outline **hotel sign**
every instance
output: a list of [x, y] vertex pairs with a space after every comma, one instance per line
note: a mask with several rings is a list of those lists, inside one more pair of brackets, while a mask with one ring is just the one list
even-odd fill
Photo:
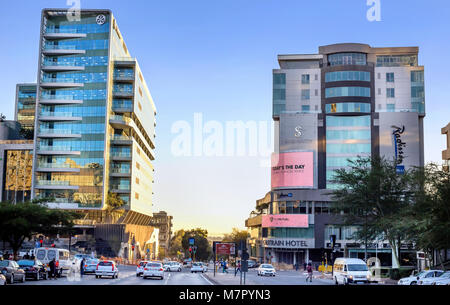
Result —
[[286, 238], [267, 238], [262, 240], [263, 244], [263, 247], [268, 248], [276, 248], [297, 249], [301, 249], [314, 248], [314, 239], [308, 239]]
[[390, 127], [394, 129], [392, 134], [393, 136], [393, 141], [395, 152], [396, 166], [396, 170], [398, 174], [404, 174], [405, 170], [405, 166], [403, 165], [404, 155], [404, 148], [406, 147], [406, 143], [402, 141], [401, 137], [405, 130], [405, 126], [399, 127], [394, 125]]

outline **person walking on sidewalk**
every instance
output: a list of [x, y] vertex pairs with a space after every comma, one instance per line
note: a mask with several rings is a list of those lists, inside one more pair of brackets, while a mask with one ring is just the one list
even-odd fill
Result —
[[306, 277], [306, 281], [307, 283], [309, 278], [310, 282], [312, 282], [313, 272], [312, 264], [310, 263], [309, 262], [307, 266], [307, 270], [308, 276]]
[[241, 264], [240, 260], [237, 264], [237, 267], [235, 271], [235, 278], [237, 274], [239, 272], [241, 272]]

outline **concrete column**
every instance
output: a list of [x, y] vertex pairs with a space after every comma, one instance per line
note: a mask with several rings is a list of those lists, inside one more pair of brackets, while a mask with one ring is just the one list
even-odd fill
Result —
[[306, 249], [306, 253], [305, 262], [308, 263], [309, 263], [309, 249]]
[[297, 262], [296, 260], [297, 256], [297, 252], [294, 252], [293, 262], [294, 266]]

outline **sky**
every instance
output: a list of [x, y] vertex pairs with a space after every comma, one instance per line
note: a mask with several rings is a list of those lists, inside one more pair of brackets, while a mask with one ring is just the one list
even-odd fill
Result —
[[[245, 220], [254, 208], [256, 200], [263, 197], [270, 189], [270, 172], [261, 155], [227, 156], [179, 156], [173, 153], [172, 144], [178, 135], [171, 130], [181, 121], [186, 121], [193, 127], [192, 136], [194, 140], [194, 113], [201, 114], [204, 124], [227, 126], [225, 122], [264, 122], [271, 124], [272, 102], [272, 69], [278, 68], [277, 54], [316, 54], [320, 45], [349, 42], [364, 43], [376, 47], [419, 46], [419, 64], [425, 66], [426, 115], [425, 122], [425, 161], [440, 162], [445, 139], [440, 130], [450, 121], [449, 102], [450, 60], [446, 60], [450, 46], [450, 2], [442, 0], [425, 1], [381, 0], [381, 20], [370, 22], [365, 15], [370, 8], [364, 0], [244, 0], [175, 1], [133, 0], [80, 0], [81, 8], [111, 9], [132, 56], [137, 58], [158, 110], [157, 123], [154, 198], [154, 211], [164, 210], [174, 216], [174, 229], [206, 228], [212, 236], [229, 232], [234, 227], [245, 229]], [[0, 53], [4, 73], [0, 75], [0, 111], [10, 119], [14, 118], [15, 84], [27, 82], [36, 82], [40, 15], [43, 8], [69, 8], [74, 0], [34, 0], [10, 1], [0, 0], [7, 3], [7, 9], [0, 10], [0, 26], [2, 34]]]

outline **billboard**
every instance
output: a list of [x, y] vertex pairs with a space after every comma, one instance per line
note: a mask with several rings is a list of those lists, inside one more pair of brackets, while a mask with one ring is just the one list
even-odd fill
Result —
[[222, 254], [225, 255], [235, 255], [235, 243], [216, 243], [215, 246], [217, 256]]
[[314, 152], [287, 152], [289, 153], [272, 154], [271, 171], [271, 185], [272, 189], [281, 188], [314, 188]]
[[290, 227], [295, 228], [309, 228], [308, 221], [308, 214], [283, 214], [281, 215], [262, 215], [262, 227], [265, 228], [277, 227], [284, 228]]

